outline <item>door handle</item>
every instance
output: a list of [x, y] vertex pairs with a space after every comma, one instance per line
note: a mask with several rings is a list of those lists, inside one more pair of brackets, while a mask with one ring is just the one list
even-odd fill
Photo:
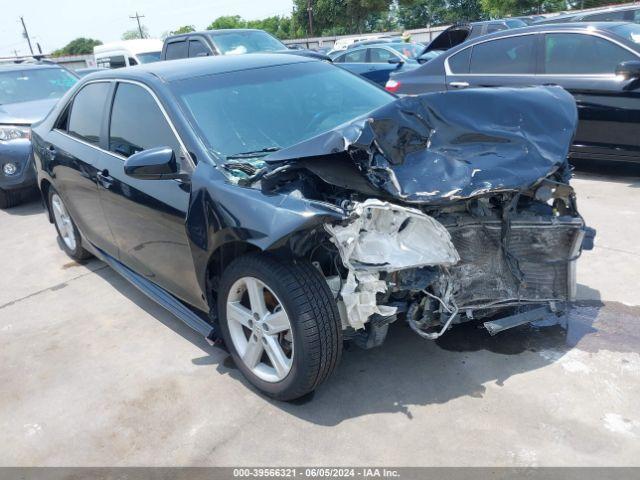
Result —
[[103, 188], [108, 189], [113, 185], [114, 179], [109, 175], [109, 171], [105, 169], [97, 173], [97, 179], [100, 184]]
[[449, 85], [450, 87], [458, 89], [462, 89], [466, 88], [470, 86], [468, 82], [459, 82], [453, 81], [455, 82], [450, 82]]
[[49, 159], [53, 160], [55, 157], [57, 153], [57, 152], [54, 146], [53, 145], [49, 145], [47, 149]]

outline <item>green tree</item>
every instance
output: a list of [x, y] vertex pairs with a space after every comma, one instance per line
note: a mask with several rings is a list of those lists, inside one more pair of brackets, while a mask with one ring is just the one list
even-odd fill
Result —
[[246, 24], [247, 22], [238, 15], [232, 16], [222, 16], [215, 19], [207, 28], [207, 30], [220, 29], [225, 29], [246, 28]]
[[193, 25], [184, 25], [186, 26], [182, 26], [175, 30], [171, 31], [170, 30], [170, 35], [175, 35], [188, 33], [196, 31], [195, 26]]
[[60, 49], [56, 50], [51, 54], [55, 57], [70, 55], [76, 55], [89, 54], [93, 53], [93, 47], [102, 44], [101, 40], [92, 39], [90, 38], [80, 37], [73, 40]]
[[134, 29], [128, 30], [123, 33], [121, 37], [122, 40], [130, 40], [144, 38], [149, 38], [149, 34], [148, 30], [146, 26], [141, 26], [142, 32], [142, 36], [141, 38], [139, 29]]
[[437, 25], [445, 23], [447, 6], [443, 0], [399, 0], [397, 15], [399, 24], [406, 29], [411, 29], [424, 28], [433, 25]]
[[567, 5], [565, 0], [481, 0], [483, 10], [490, 16], [495, 18], [499, 17], [525, 15], [530, 14], [551, 12], [566, 9]]

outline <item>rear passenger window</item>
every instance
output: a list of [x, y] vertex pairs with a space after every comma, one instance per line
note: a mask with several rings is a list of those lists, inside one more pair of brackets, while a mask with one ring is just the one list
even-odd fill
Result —
[[469, 73], [469, 66], [471, 55], [472, 48], [467, 48], [454, 55], [448, 59], [449, 67], [453, 74], [465, 74]]
[[68, 124], [68, 133], [83, 140], [93, 144], [99, 144], [99, 139], [102, 122], [104, 118], [106, 100], [109, 92], [110, 84], [102, 82], [100, 83], [92, 83], [82, 88], [76, 96], [71, 107]]
[[479, 44], [473, 47], [470, 65], [470, 73], [479, 74], [533, 74], [535, 70], [535, 59], [534, 55], [535, 47], [535, 35], [525, 35], [499, 39]]
[[167, 44], [166, 49], [166, 60], [179, 59], [188, 57], [187, 45], [187, 41], [179, 41], [177, 42], [172, 42]]
[[366, 49], [363, 49], [351, 52], [346, 54], [341, 58], [343, 58], [342, 62], [349, 63], [364, 63], [366, 55]]
[[167, 146], [173, 149], [178, 158], [182, 153], [178, 142], [168, 123], [153, 97], [142, 87], [126, 83], [120, 83], [117, 88], [113, 104], [111, 116], [109, 138], [109, 150], [123, 156], [128, 157], [140, 151], [156, 147], [163, 147]]
[[384, 49], [376, 48], [369, 49], [370, 55], [370, 63], [388, 63], [389, 59], [396, 58], [399, 60], [398, 56]]
[[199, 57], [206, 56], [210, 55], [210, 53], [206, 46], [202, 42], [198, 40], [191, 40], [189, 43], [189, 58], [195, 57]]
[[110, 57], [109, 62], [109, 68], [115, 69], [119, 68], [123, 68], [126, 67], [125, 57], [121, 55], [120, 56], [116, 56]]

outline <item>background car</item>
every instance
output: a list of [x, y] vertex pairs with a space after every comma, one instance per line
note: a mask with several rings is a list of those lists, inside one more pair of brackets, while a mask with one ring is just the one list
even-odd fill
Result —
[[161, 40], [155, 39], [134, 39], [108, 43], [95, 46], [93, 50], [97, 67], [102, 68], [121, 68], [159, 61], [163, 44]]
[[626, 5], [628, 6], [613, 7], [584, 11], [577, 13], [571, 13], [563, 14], [541, 19], [534, 24], [542, 24], [564, 23], [571, 22], [595, 22], [624, 21], [640, 23], [640, 5]]
[[398, 94], [416, 94], [435, 91], [473, 87], [544, 85], [553, 84], [562, 86], [574, 95], [580, 120], [571, 153], [571, 158], [602, 159], [639, 162], [640, 155], [640, 25], [629, 23], [581, 23], [541, 25], [501, 32], [464, 43], [417, 69], [392, 75], [387, 85], [388, 90]]
[[444, 51], [454, 47], [466, 41], [485, 35], [504, 30], [524, 27], [528, 25], [522, 20], [514, 18], [512, 19], [507, 19], [455, 24], [443, 31], [427, 45], [425, 51], [437, 50]]
[[0, 208], [7, 208], [17, 205], [21, 200], [24, 194], [36, 187], [36, 177], [31, 155], [31, 124], [44, 118], [61, 96], [77, 82], [77, 76], [70, 71], [51, 63], [36, 62], [34, 63], [0, 64]]
[[161, 55], [161, 60], [170, 60], [217, 55], [231, 55], [251, 53], [283, 53], [304, 56], [321, 60], [331, 61], [330, 57], [322, 53], [306, 49], [293, 49], [289, 48], [279, 40], [263, 30], [253, 29], [222, 29], [218, 30], [210, 30], [170, 36], [165, 39]]
[[420, 66], [419, 59], [424, 50], [424, 46], [420, 44], [400, 43], [382, 43], [380, 44], [365, 45], [354, 48], [349, 48], [334, 57], [333, 62], [340, 67], [362, 76], [374, 82], [384, 86], [392, 72], [399, 72], [414, 69]]

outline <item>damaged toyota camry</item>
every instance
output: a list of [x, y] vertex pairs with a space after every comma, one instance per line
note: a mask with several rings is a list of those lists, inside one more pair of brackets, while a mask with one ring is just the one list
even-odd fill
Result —
[[39, 186], [64, 251], [78, 262], [95, 255], [210, 341], [222, 340], [247, 380], [270, 397], [289, 401], [316, 389], [337, 367], [345, 340], [367, 349], [383, 344], [390, 323], [401, 321], [426, 340], [436, 339], [461, 322], [481, 321], [491, 334], [528, 322], [562, 316], [575, 296], [575, 260], [591, 246], [594, 234], [578, 213], [566, 157], [578, 122], [574, 99], [561, 88], [477, 89], [398, 98], [350, 73], [326, 63], [288, 55], [245, 55], [158, 63], [91, 74], [78, 83], [32, 132]]

